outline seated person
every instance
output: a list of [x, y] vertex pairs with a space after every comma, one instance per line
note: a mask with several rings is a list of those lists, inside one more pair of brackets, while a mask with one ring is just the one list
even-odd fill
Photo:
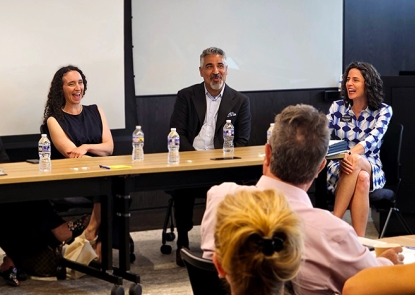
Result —
[[[112, 136], [102, 109], [96, 105], [82, 105], [81, 102], [87, 90], [87, 81], [85, 76], [79, 68], [70, 65], [61, 68], [56, 72], [52, 80], [44, 112], [43, 124], [47, 126], [53, 148], [52, 153], [52, 157], [80, 158], [86, 155], [97, 156], [108, 156], [112, 154], [114, 146]], [[85, 236], [87, 240], [93, 241], [97, 238], [99, 228], [101, 221], [100, 215], [101, 211], [100, 203], [95, 198], [93, 211], [91, 217], [90, 222], [85, 230]], [[100, 258], [100, 243], [96, 243], [96, 252]]]
[[303, 219], [305, 238], [305, 248], [303, 254], [303, 263], [297, 276], [292, 281], [296, 294], [329, 294], [340, 293], [346, 280], [361, 270], [368, 267], [397, 264], [401, 262], [398, 254], [402, 249], [388, 249], [378, 257], [374, 257], [360, 242], [353, 228], [343, 220], [334, 216], [330, 212], [313, 207], [307, 192], [320, 171], [325, 167], [326, 162], [325, 157], [328, 149], [329, 137], [328, 122], [325, 114], [318, 112], [313, 106], [301, 105], [287, 106], [275, 119], [275, 124], [269, 144], [265, 144], [265, 154], [263, 166], [263, 175], [254, 186], [241, 186], [234, 183], [225, 183], [213, 187], [208, 191], [206, 207], [201, 226], [202, 239], [201, 244], [204, 258], [211, 258], [215, 249], [214, 238], [214, 226], [217, 207], [226, 195], [233, 194], [239, 190], [278, 189], [285, 195], [293, 210]]
[[[0, 205], [0, 246], [6, 254], [0, 267], [0, 273], [7, 283], [13, 286], [17, 286], [20, 284], [19, 280], [24, 280], [26, 276], [23, 269], [20, 268], [22, 264], [23, 260], [33, 257], [49, 246], [56, 247], [63, 242], [70, 243], [74, 238], [82, 233], [88, 223], [88, 218], [85, 217], [75, 222], [70, 221], [66, 222], [56, 213], [48, 200], [36, 201], [14, 203], [5, 203]], [[0, 163], [9, 162], [9, 159], [5, 151], [2, 141], [0, 140]]]
[[415, 294], [415, 282], [414, 278], [415, 270], [415, 263], [410, 264], [389, 266], [382, 267], [370, 268], [361, 271], [354, 276], [347, 280], [344, 286], [342, 294], [347, 295], [363, 294], [368, 295], [406, 295]]
[[[219, 149], [223, 148], [223, 127], [229, 118], [235, 127], [234, 134], [234, 146], [239, 147], [248, 145], [251, 127], [251, 119], [249, 98], [243, 94], [231, 88], [226, 82], [228, 67], [225, 53], [221, 48], [211, 47], [204, 50], [200, 56], [200, 65], [199, 69], [200, 75], [203, 79], [202, 83], [196, 84], [180, 90], [177, 95], [170, 123], [170, 128], [176, 128], [180, 138], [180, 151], [206, 150]], [[177, 231], [178, 235], [177, 240], [176, 263], [180, 266], [184, 266], [179, 249], [183, 248], [189, 248], [188, 232], [193, 228], [193, 208], [196, 196], [206, 198], [207, 187], [199, 187], [192, 189], [178, 189], [171, 193], [174, 200], [174, 206]]]
[[335, 139], [341, 139], [347, 142], [349, 151], [342, 160], [333, 160], [328, 165], [328, 188], [335, 196], [335, 200], [333, 214], [341, 219], [349, 207], [351, 213], [352, 225], [358, 236], [364, 237], [369, 213], [369, 192], [383, 187], [386, 181], [379, 154], [382, 143], [392, 115], [392, 108], [383, 103], [382, 81], [377, 71], [371, 64], [360, 62], [353, 62], [347, 68], [343, 76], [342, 87], [342, 94], [344, 99], [333, 102], [327, 116], [329, 123], [329, 130], [334, 133]]
[[296, 276], [300, 267], [303, 248], [303, 236], [301, 220], [292, 210], [288, 202], [282, 193], [276, 190], [254, 191], [246, 191], [242, 190], [232, 195], [227, 195], [217, 207], [215, 230], [215, 251], [213, 255], [213, 260], [220, 277], [226, 279], [230, 286], [231, 294], [260, 294], [264, 295], [285, 294], [291, 294], [285, 288], [284, 284]]

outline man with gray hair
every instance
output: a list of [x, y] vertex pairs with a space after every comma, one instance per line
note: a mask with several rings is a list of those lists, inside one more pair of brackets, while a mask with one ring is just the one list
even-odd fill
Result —
[[207, 195], [206, 210], [201, 224], [202, 237], [201, 246], [204, 258], [211, 258], [214, 250], [214, 233], [216, 208], [226, 195], [233, 194], [238, 190], [277, 189], [283, 193], [289, 202], [294, 212], [298, 214], [303, 220], [305, 237], [304, 241], [305, 245], [302, 264], [298, 276], [292, 281], [295, 294], [309, 295], [314, 294], [330, 294], [341, 293], [343, 285], [347, 279], [363, 269], [369, 267], [402, 263], [403, 257], [397, 253], [403, 251], [401, 247], [385, 251], [380, 257], [374, 257], [367, 248], [361, 244], [354, 229], [347, 223], [325, 210], [314, 208], [306, 192], [326, 163], [325, 157], [328, 149], [329, 137], [328, 122], [325, 114], [317, 111], [314, 107], [306, 105], [297, 105], [285, 108], [281, 113], [276, 116], [274, 128], [270, 139], [270, 143], [265, 145], [265, 154], [263, 166], [263, 175], [255, 186], [241, 186], [234, 183], [225, 183], [211, 188]]
[[[211, 47], [204, 50], [200, 56], [200, 63], [199, 72], [204, 81], [200, 83], [183, 89], [178, 92], [170, 124], [170, 128], [175, 128], [180, 136], [180, 151], [219, 149], [223, 147], [223, 127], [227, 120], [231, 120], [234, 127], [234, 147], [246, 146], [250, 137], [251, 119], [249, 98], [225, 84], [228, 71], [225, 52], [217, 47]], [[207, 188], [175, 190], [172, 194], [174, 199], [175, 209], [176, 226], [178, 233], [177, 243], [176, 262], [179, 266], [184, 266], [180, 254], [180, 248], [189, 247], [188, 232], [193, 228], [193, 208], [195, 197], [206, 197]]]

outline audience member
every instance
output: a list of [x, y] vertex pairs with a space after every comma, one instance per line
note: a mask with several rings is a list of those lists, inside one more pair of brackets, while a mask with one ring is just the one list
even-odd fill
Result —
[[[56, 72], [52, 80], [44, 112], [43, 124], [47, 127], [53, 147], [57, 152], [52, 151], [52, 157], [60, 156], [68, 158], [79, 158], [86, 155], [97, 156], [107, 156], [112, 154], [114, 146], [111, 133], [106, 120], [103, 110], [96, 105], [82, 105], [81, 102], [87, 89], [87, 81], [85, 76], [79, 68], [70, 65], [61, 68]], [[95, 198], [94, 206], [89, 224], [85, 231], [85, 238], [90, 241], [96, 241], [101, 220], [101, 212], [100, 203]], [[100, 243], [97, 243], [97, 253], [100, 257]]]
[[415, 282], [414, 278], [415, 270], [415, 263], [410, 264], [389, 266], [364, 269], [346, 281], [343, 290], [343, 295], [353, 295], [357, 294], [374, 295], [408, 295], [415, 294]]
[[382, 140], [392, 116], [392, 108], [383, 103], [382, 81], [376, 69], [370, 64], [362, 62], [352, 62], [347, 68], [343, 76], [342, 87], [342, 95], [344, 99], [333, 102], [329, 110], [327, 117], [329, 121], [329, 130], [334, 133], [334, 138], [347, 141], [349, 151], [343, 160], [333, 160], [328, 165], [328, 188], [335, 196], [334, 215], [341, 218], [349, 207], [352, 220], [352, 225], [358, 236], [364, 237], [369, 213], [369, 192], [383, 187], [386, 181], [379, 155]]
[[241, 190], [232, 195], [227, 195], [218, 206], [216, 214], [215, 237], [215, 251], [213, 255], [213, 260], [220, 277], [225, 279], [229, 283], [232, 295], [253, 294], [261, 295], [291, 294], [284, 288], [284, 284], [295, 277], [299, 270], [303, 248], [303, 238], [301, 220], [292, 210], [288, 202], [282, 193], [273, 190], [257, 191], [247, 191]]
[[[204, 50], [200, 56], [200, 63], [199, 72], [204, 81], [200, 83], [181, 90], [178, 92], [173, 112], [171, 118], [170, 126], [176, 128], [180, 138], [180, 151], [202, 150], [219, 149], [223, 147], [223, 127], [227, 119], [231, 121], [235, 128], [234, 139], [234, 147], [246, 146], [250, 137], [251, 121], [249, 98], [231, 88], [225, 84], [228, 68], [225, 52], [218, 48], [212, 47]], [[195, 197], [206, 197], [207, 188], [177, 190], [172, 193], [175, 205], [176, 226], [178, 233], [177, 243], [176, 262], [179, 266], [184, 266], [179, 251], [182, 247], [189, 248], [188, 232], [193, 228], [193, 208]]]
[[241, 186], [234, 183], [225, 183], [213, 187], [208, 191], [206, 209], [201, 225], [202, 237], [201, 245], [205, 258], [211, 258], [215, 248], [214, 240], [215, 216], [218, 204], [228, 194], [233, 194], [239, 190], [270, 189], [279, 189], [286, 197], [294, 211], [303, 219], [305, 236], [305, 248], [303, 256], [303, 262], [298, 275], [293, 281], [294, 291], [298, 294], [332, 294], [336, 292], [340, 293], [346, 280], [361, 270], [373, 266], [389, 265], [401, 263], [397, 252], [403, 249], [390, 249], [384, 252], [381, 257], [375, 258], [359, 241], [356, 233], [350, 225], [325, 210], [313, 208], [309, 197], [306, 192], [326, 163], [325, 156], [327, 152], [329, 139], [328, 121], [325, 115], [308, 105], [298, 105], [285, 108], [281, 113], [276, 116], [274, 128], [270, 140], [270, 144], [265, 144], [265, 155], [263, 167], [263, 175], [255, 186]]

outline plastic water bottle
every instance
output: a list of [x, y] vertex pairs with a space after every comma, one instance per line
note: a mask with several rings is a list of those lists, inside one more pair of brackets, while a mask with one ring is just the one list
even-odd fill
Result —
[[143, 161], [144, 159], [144, 149], [143, 151], [144, 143], [144, 133], [141, 128], [141, 126], [136, 126], [136, 128], [133, 133], [132, 136], [132, 160], [135, 161]]
[[51, 171], [51, 144], [47, 136], [47, 134], [42, 134], [38, 144], [39, 160], [39, 170], [42, 171]]
[[269, 140], [272, 134], [273, 129], [274, 127], [274, 123], [270, 123], [270, 126], [267, 131], [267, 142], [269, 145]]
[[234, 142], [233, 144], [234, 136], [234, 127], [231, 122], [231, 120], [226, 120], [226, 122], [223, 128], [223, 137], [224, 141], [223, 146], [223, 153], [224, 155], [228, 154], [232, 154], [234, 151]]
[[176, 128], [171, 128], [171, 130], [169, 134], [168, 135], [167, 141], [168, 153], [168, 164], [178, 164], [180, 161], [179, 149], [180, 147], [180, 137], [178, 133], [176, 132]]

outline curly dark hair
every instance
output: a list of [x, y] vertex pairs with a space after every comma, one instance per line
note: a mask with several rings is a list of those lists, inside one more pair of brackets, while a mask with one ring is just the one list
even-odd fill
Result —
[[364, 62], [353, 62], [348, 65], [343, 75], [341, 93], [346, 105], [353, 105], [353, 100], [349, 99], [347, 90], [346, 86], [348, 73], [352, 69], [358, 69], [361, 73], [364, 79], [365, 85], [365, 89], [364, 89], [369, 109], [373, 111], [377, 110], [381, 107], [383, 100], [384, 95], [383, 92], [383, 83], [378, 72], [371, 64]]
[[77, 71], [81, 76], [83, 81], [84, 87], [83, 95], [85, 94], [87, 89], [87, 81], [85, 76], [81, 70], [75, 66], [69, 65], [59, 69], [55, 74], [52, 80], [49, 92], [47, 101], [45, 105], [44, 115], [43, 120], [43, 124], [46, 124], [47, 119], [52, 116], [57, 120], [63, 119], [63, 113], [62, 109], [65, 105], [65, 99], [63, 91], [63, 76], [68, 72], [73, 71]]

